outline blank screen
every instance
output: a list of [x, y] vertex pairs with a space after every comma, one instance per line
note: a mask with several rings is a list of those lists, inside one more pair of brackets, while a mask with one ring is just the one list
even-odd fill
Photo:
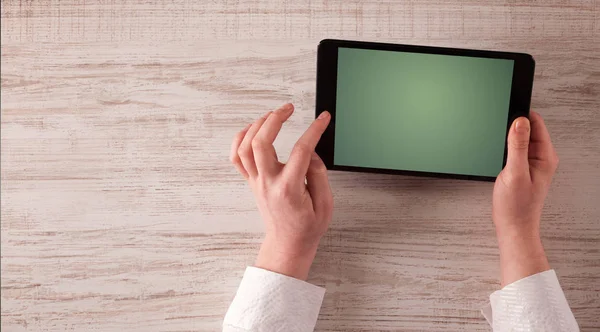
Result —
[[338, 48], [334, 165], [496, 177], [502, 169], [514, 60], [346, 48]]

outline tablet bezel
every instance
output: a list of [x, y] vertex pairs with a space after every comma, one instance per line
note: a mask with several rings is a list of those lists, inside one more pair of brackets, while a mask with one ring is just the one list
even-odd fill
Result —
[[[486, 181], [495, 181], [496, 177], [443, 173], [348, 166], [337, 165], [333, 164], [334, 152], [336, 109], [337, 70], [338, 47], [419, 53], [449, 55], [486, 58], [509, 59], [514, 61], [509, 110], [506, 134], [515, 119], [521, 116], [528, 117], [530, 106], [535, 65], [535, 61], [531, 55], [523, 53], [501, 52], [493, 51], [423, 46], [326, 39], [320, 42], [318, 47], [317, 58], [316, 110], [315, 117], [327, 109], [331, 114], [331, 122], [321, 138], [316, 148], [317, 153], [325, 163], [327, 169], [336, 170], [373, 173], [395, 174]], [[506, 163], [507, 151], [506, 138], [502, 169]]]

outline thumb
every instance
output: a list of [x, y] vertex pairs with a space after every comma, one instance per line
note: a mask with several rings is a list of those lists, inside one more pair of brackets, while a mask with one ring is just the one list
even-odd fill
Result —
[[330, 221], [332, 216], [333, 204], [332, 192], [328, 180], [327, 169], [323, 162], [316, 152], [312, 152], [310, 163], [306, 176], [308, 190], [312, 199], [314, 209], [316, 214]]
[[525, 117], [518, 117], [512, 124], [508, 137], [508, 149], [506, 168], [514, 175], [525, 175], [529, 176], [529, 168], [528, 155], [530, 136], [530, 121]]

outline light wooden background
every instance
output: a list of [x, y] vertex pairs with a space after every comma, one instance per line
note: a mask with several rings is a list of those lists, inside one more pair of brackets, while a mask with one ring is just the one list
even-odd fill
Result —
[[[323, 37], [532, 52], [537, 62], [532, 106], [545, 117], [561, 160], [543, 217], [543, 238], [551, 264], [557, 272], [582, 331], [600, 331], [600, 1], [554, 0], [528, 2], [479, 0], [449, 2], [438, 0], [394, 2], [387, 1], [247, 0], [211, 1], [30, 1], [2, 0], [1, 93], [1, 329], [5, 331], [217, 331], [246, 266], [253, 263], [261, 238], [262, 227], [249, 189], [227, 161], [230, 139], [240, 128], [264, 112], [291, 100], [298, 107], [276, 144], [282, 158], [310, 122], [314, 112], [316, 44]], [[490, 293], [498, 288], [498, 254], [490, 215], [492, 183], [362, 174], [330, 173], [337, 207], [331, 230], [323, 240], [309, 280], [328, 289], [317, 325], [317, 331], [425, 330], [430, 331], [490, 330], [479, 312]]]

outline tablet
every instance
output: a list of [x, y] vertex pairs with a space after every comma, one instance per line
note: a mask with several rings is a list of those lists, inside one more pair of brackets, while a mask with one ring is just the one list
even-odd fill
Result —
[[535, 63], [531, 55], [516, 53], [335, 40], [326, 39], [320, 42], [318, 49], [316, 101], [316, 116], [327, 109], [333, 116], [316, 149], [328, 169], [350, 171], [405, 174], [491, 181], [495, 179], [506, 163], [506, 137], [512, 121], [520, 116], [528, 116], [532, 89]]

